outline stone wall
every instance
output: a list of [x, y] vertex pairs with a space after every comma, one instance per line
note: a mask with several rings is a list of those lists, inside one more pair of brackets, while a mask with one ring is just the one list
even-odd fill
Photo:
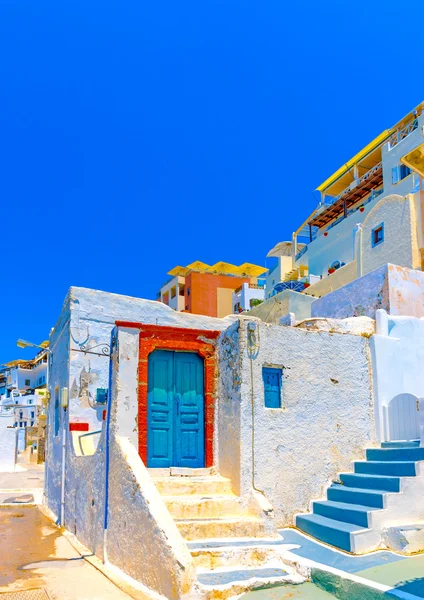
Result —
[[[251, 494], [254, 487], [262, 492], [273, 505], [278, 526], [292, 525], [294, 514], [308, 510], [310, 499], [322, 497], [326, 488], [339, 472], [350, 469], [351, 461], [364, 457], [364, 448], [375, 444], [374, 410], [372, 398], [369, 338], [355, 335], [306, 330], [254, 322], [257, 329], [249, 334], [246, 323], [240, 323], [238, 332], [233, 327], [221, 336], [220, 343], [222, 384], [226, 392], [224, 398], [220, 396], [220, 414], [218, 438], [221, 451], [219, 455], [219, 468], [235, 481], [240, 480], [240, 493], [244, 496]], [[265, 365], [282, 368], [283, 374], [281, 409], [265, 408], [262, 369]], [[235, 437], [225, 432], [229, 422]], [[237, 475], [238, 459], [233, 455], [239, 451], [240, 471]], [[254, 425], [252, 458], [252, 422]], [[238, 347], [241, 363], [237, 363]]]
[[[159, 598], [176, 600], [189, 592], [194, 581], [192, 558], [175, 524], [139, 456], [137, 449], [136, 413], [137, 407], [137, 386], [138, 330], [124, 329], [116, 335], [112, 359], [109, 421], [102, 421], [102, 431], [97, 448], [90, 456], [78, 456], [73, 444], [78, 445], [78, 435], [66, 435], [65, 499], [63, 525], [96, 555], [129, 577], [133, 578], [145, 593]], [[52, 509], [60, 510], [60, 500], [49, 503]]]
[[424, 272], [395, 265], [387, 264], [339, 289], [315, 301], [311, 309], [312, 317], [337, 318], [343, 319], [348, 317], [363, 316], [375, 317], [376, 310], [383, 309], [393, 315], [415, 316], [420, 317], [424, 316]]

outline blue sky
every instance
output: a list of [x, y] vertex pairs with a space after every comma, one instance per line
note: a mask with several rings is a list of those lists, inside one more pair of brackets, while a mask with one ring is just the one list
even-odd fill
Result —
[[15, 347], [18, 336], [38, 342], [46, 338], [59, 315], [64, 297], [71, 284], [153, 299], [171, 267], [196, 260], [264, 263], [267, 251], [294, 231], [316, 206], [313, 192], [316, 186], [380, 132], [397, 121], [424, 98], [420, 59], [422, 52], [419, 28], [424, 16], [423, 4], [390, 0], [354, 1], [331, 0], [294, 2], [245, 0], [156, 1], [4, 0], [0, 3], [1, 255], [2, 267], [0, 363], [32, 353]]

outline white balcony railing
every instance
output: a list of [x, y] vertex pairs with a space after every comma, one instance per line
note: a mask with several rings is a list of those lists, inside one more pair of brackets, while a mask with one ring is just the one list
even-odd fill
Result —
[[392, 148], [398, 144], [401, 141], [410, 135], [414, 130], [418, 128], [418, 119], [416, 118], [408, 124], [403, 128], [393, 134], [392, 135], [389, 140], [390, 148]]

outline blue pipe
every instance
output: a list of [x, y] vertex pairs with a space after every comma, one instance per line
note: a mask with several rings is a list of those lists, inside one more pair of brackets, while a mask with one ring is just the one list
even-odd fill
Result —
[[108, 516], [109, 494], [109, 478], [110, 456], [110, 451], [109, 447], [110, 441], [110, 420], [112, 400], [112, 356], [116, 340], [114, 338], [112, 333], [110, 346], [111, 350], [111, 355], [109, 365], [108, 397], [107, 402], [106, 427], [105, 444], [105, 500], [104, 523], [104, 530], [107, 530], [108, 526]]

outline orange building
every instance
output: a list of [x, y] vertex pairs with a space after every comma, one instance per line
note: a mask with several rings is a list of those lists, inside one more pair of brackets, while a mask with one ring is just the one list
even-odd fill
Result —
[[257, 278], [267, 270], [263, 267], [247, 263], [238, 266], [222, 262], [210, 265], [197, 261], [185, 267], [178, 266], [167, 273], [172, 277], [161, 289], [158, 295], [158, 299], [177, 311], [186, 312], [221, 318], [233, 313], [233, 292], [245, 283], [257, 286]]

